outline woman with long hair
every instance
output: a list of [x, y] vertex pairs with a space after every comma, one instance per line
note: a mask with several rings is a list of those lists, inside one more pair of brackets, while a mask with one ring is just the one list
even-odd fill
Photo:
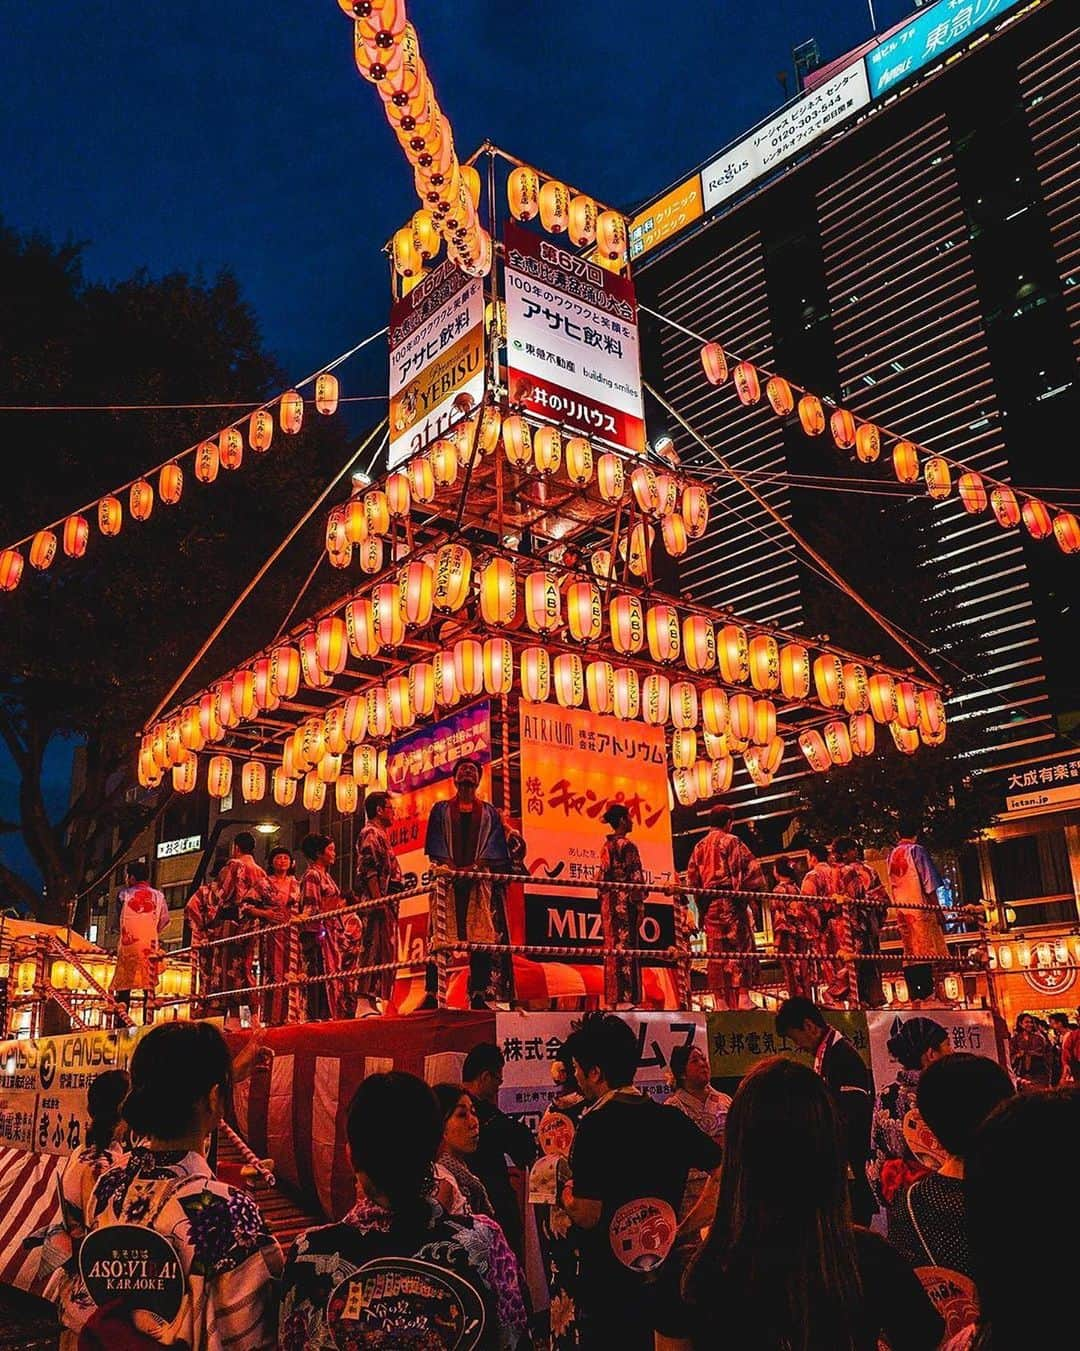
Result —
[[436, 1176], [438, 1181], [440, 1170], [448, 1176], [460, 1191], [465, 1203], [465, 1213], [486, 1215], [494, 1219], [494, 1210], [484, 1184], [471, 1170], [468, 1160], [475, 1154], [479, 1144], [480, 1124], [472, 1099], [460, 1084], [440, 1083], [433, 1089], [439, 1102], [443, 1123], [443, 1135], [436, 1163]]
[[730, 1346], [746, 1351], [874, 1351], [883, 1335], [893, 1351], [933, 1351], [944, 1327], [913, 1272], [885, 1239], [852, 1224], [847, 1197], [845, 1158], [836, 1111], [825, 1082], [809, 1068], [783, 1057], [763, 1061], [743, 1079], [728, 1114], [717, 1213], [706, 1242], [683, 1276], [683, 1304], [672, 1303], [661, 1322], [657, 1346], [671, 1351]]

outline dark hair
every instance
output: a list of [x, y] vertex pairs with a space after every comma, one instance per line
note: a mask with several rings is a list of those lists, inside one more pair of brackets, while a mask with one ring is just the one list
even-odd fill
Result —
[[596, 1013], [585, 1018], [574, 1038], [572, 1052], [574, 1058], [585, 1072], [598, 1069], [609, 1088], [620, 1088], [631, 1084], [640, 1062], [640, 1051], [637, 1036], [627, 1023], [612, 1013]]
[[444, 1082], [435, 1085], [433, 1091], [439, 1104], [442, 1122], [445, 1124], [459, 1104], [464, 1096], [468, 1096], [467, 1091], [461, 1084]]
[[800, 996], [794, 996], [782, 1002], [778, 1010], [775, 1022], [776, 1035], [785, 1036], [793, 1029], [800, 1028], [808, 1021], [821, 1028], [827, 1028], [827, 1022], [822, 1012], [810, 999]]
[[837, 836], [833, 842], [833, 851], [836, 856], [857, 853], [857, 845], [853, 838], [849, 836]]
[[709, 815], [714, 826], [724, 829], [730, 826], [734, 818], [734, 812], [730, 807], [724, 804], [719, 804], [713, 808]]
[[444, 1124], [439, 1102], [431, 1088], [415, 1075], [394, 1071], [367, 1077], [357, 1088], [348, 1109], [346, 1130], [353, 1168], [367, 1174], [379, 1195], [386, 1197], [395, 1213], [420, 1208], [432, 1182], [432, 1166], [442, 1140]]
[[898, 817], [898, 830], [902, 838], [916, 838], [921, 832], [921, 817], [908, 813]]
[[486, 1070], [494, 1073], [503, 1069], [505, 1062], [503, 1054], [494, 1042], [482, 1042], [477, 1044], [467, 1053], [462, 1068], [462, 1079], [465, 1083], [476, 1081]]
[[226, 1097], [231, 1086], [232, 1064], [230, 1052], [220, 1031], [211, 1023], [177, 1020], [154, 1026], [139, 1043], [132, 1057], [130, 1068], [131, 1089], [122, 1105], [122, 1115], [136, 1134], [168, 1140], [177, 1138], [190, 1131], [195, 1122], [197, 1105], [217, 1085]]
[[898, 1018], [894, 1020], [892, 1032], [886, 1043], [889, 1052], [905, 1069], [916, 1070], [921, 1068], [922, 1057], [926, 1050], [938, 1047], [949, 1037], [947, 1029], [930, 1018], [915, 1017], [903, 1022]]
[[1071, 1027], [1068, 1014], [1063, 1012], [1051, 1012], [1048, 1016], [1049, 1023], [1060, 1023], [1067, 1028]]
[[390, 796], [387, 792], [380, 791], [371, 793], [366, 796], [364, 806], [365, 816], [368, 821], [373, 821]]
[[[1075, 1278], [1075, 1248], [1047, 1240], [1058, 1217], [1075, 1215], [1080, 1207], [1080, 1170], [1070, 1164], [1080, 1135], [1080, 1090], [1069, 1088], [1020, 1094], [1001, 1104], [977, 1131], [965, 1164], [967, 1231], [982, 1320], [996, 1349], [1075, 1344], [1076, 1301], [1053, 1297], [1030, 1299], [1032, 1290], [1067, 1292]], [[1060, 1162], [1044, 1185], [1033, 1184], [1032, 1168], [1041, 1160]]]
[[301, 844], [301, 850], [308, 859], [314, 863], [331, 843], [329, 836], [313, 833], [306, 836]]
[[678, 1045], [672, 1050], [669, 1063], [672, 1074], [678, 1085], [685, 1077], [689, 1059], [694, 1050], [699, 1049], [695, 1043], [688, 1045]]
[[292, 852], [283, 846], [278, 846], [271, 850], [267, 858], [268, 865], [271, 865], [276, 857], [284, 855], [290, 860], [290, 873], [294, 868], [294, 862]]
[[456, 778], [459, 769], [464, 765], [470, 765], [474, 767], [479, 775], [483, 774], [479, 763], [474, 757], [460, 757], [455, 763], [452, 772], [452, 778]]
[[116, 1126], [121, 1118], [121, 1107], [130, 1089], [130, 1077], [125, 1069], [108, 1070], [92, 1079], [87, 1091], [87, 1110], [90, 1120], [86, 1135], [86, 1143], [99, 1150], [105, 1150], [113, 1139]]
[[627, 807], [620, 803], [612, 803], [605, 811], [601, 819], [606, 823], [614, 827], [631, 822], [631, 816]]
[[255, 839], [252, 833], [245, 831], [240, 831], [233, 838], [232, 844], [235, 849], [239, 849], [243, 854], [253, 854], [255, 847]]
[[829, 849], [826, 843], [819, 841], [813, 841], [807, 845], [807, 852], [815, 859], [819, 861], [828, 861]]
[[148, 882], [150, 875], [150, 871], [149, 864], [144, 860], [133, 860], [126, 864], [126, 874], [137, 882]]
[[790, 857], [781, 855], [773, 861], [773, 872], [775, 877], [781, 877], [790, 880], [794, 880], [796, 876], [794, 862]]
[[[853, 1347], [861, 1310], [861, 1290], [846, 1185], [847, 1164], [836, 1109], [826, 1083], [808, 1067], [781, 1056], [757, 1064], [742, 1080], [728, 1112], [717, 1213], [707, 1240], [684, 1277], [684, 1293], [719, 1335], [728, 1313], [716, 1299], [719, 1289], [736, 1290], [754, 1314], [758, 1333], [754, 1346], [784, 1346], [799, 1351], [825, 1346], [834, 1351]], [[715, 1340], [703, 1336], [702, 1346]]]
[[1015, 1090], [1009, 1075], [997, 1062], [987, 1057], [959, 1052], [933, 1062], [920, 1076], [916, 1092], [918, 1111], [941, 1145], [951, 1154], [962, 1159], [966, 1157], [977, 1129], [995, 1108], [1014, 1094]]

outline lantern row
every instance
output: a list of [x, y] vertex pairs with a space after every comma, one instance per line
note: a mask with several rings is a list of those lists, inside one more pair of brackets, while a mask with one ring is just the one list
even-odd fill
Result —
[[[232, 471], [241, 468], [245, 451], [244, 437], [237, 423], [222, 429], [218, 435], [188, 448], [157, 470], [157, 498], [167, 507], [179, 503], [184, 489], [184, 471], [180, 462], [192, 456], [194, 477], [203, 484], [214, 483], [220, 470]], [[61, 548], [67, 558], [81, 559], [88, 549], [91, 531], [90, 522], [82, 512], [75, 512], [53, 526], [38, 530], [29, 540], [29, 562], [36, 571], [46, 571], [52, 566]], [[282, 394], [278, 400], [254, 411], [247, 420], [247, 445], [259, 456], [271, 448], [275, 426], [274, 406], [277, 410], [277, 424], [285, 436], [298, 435], [303, 423], [305, 401], [297, 389]], [[121, 532], [125, 509], [121, 494], [126, 493], [128, 510], [133, 520], [145, 523], [151, 516], [155, 501], [155, 488], [147, 475], [99, 499], [96, 505], [97, 530], [102, 536], [113, 537]], [[0, 550], [0, 591], [12, 591], [18, 586], [24, 572], [24, 557], [18, 545]], [[338, 409], [340, 385], [336, 376], [326, 371], [315, 378], [314, 406], [320, 414], [331, 415]]]
[[439, 106], [423, 60], [416, 31], [407, 18], [405, 0], [338, 0], [339, 8], [353, 20], [355, 64], [361, 76], [375, 86], [391, 128], [414, 171], [414, 185], [421, 200], [423, 220], [396, 232], [392, 248], [395, 268], [404, 277], [419, 278], [425, 255], [433, 257], [430, 227], [446, 242], [448, 257], [468, 275], [483, 276], [490, 270], [492, 255], [491, 239], [478, 218], [479, 178], [470, 166], [461, 166], [455, 151], [451, 127]]
[[628, 237], [625, 219], [618, 211], [599, 210], [596, 201], [587, 195], [574, 193], [562, 182], [554, 179], [543, 180], [534, 168], [523, 165], [512, 170], [507, 179], [507, 196], [510, 213], [517, 220], [525, 222], [538, 218], [545, 232], [557, 236], [563, 234], [577, 247], [595, 246], [595, 259], [610, 270], [619, 271], [627, 263]]
[[[1065, 554], [1080, 552], [1080, 519], [1069, 511], [1052, 512], [1041, 499], [1025, 494], [1022, 503], [1011, 486], [979, 473], [960, 461], [931, 453], [907, 438], [893, 437], [892, 464], [897, 481], [909, 486], [918, 482], [921, 474], [931, 499], [946, 500], [953, 491], [953, 470], [960, 470], [956, 488], [964, 510], [976, 516], [989, 507], [1001, 528], [1014, 528], [1022, 522], [1033, 539], [1041, 541], [1052, 536]], [[731, 365], [720, 343], [710, 342], [701, 347], [700, 356], [705, 375], [712, 385], [723, 385], [730, 377], [739, 400], [748, 407], [760, 403], [763, 395], [775, 414], [783, 418], [797, 411], [799, 423], [807, 437], [821, 436], [827, 426], [838, 450], [854, 452], [860, 463], [877, 463], [885, 440], [890, 437], [871, 421], [860, 419], [845, 408], [835, 407], [828, 416], [822, 399], [795, 386], [782, 376], [770, 374], [743, 360]], [[920, 472], [920, 457], [926, 458]]]

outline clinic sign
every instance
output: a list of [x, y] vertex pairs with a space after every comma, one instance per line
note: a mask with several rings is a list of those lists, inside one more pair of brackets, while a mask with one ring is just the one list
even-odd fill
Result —
[[871, 98], [878, 98], [928, 65], [944, 57], [985, 26], [1017, 6], [1021, 0], [941, 0], [936, 4], [924, 10], [903, 27], [888, 36], [866, 56]]

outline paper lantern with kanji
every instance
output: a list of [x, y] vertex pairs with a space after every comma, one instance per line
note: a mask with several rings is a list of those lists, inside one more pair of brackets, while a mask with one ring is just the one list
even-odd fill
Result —
[[740, 741], [747, 742], [751, 739], [754, 728], [754, 699], [748, 694], [739, 692], [730, 696], [728, 709], [729, 725], [732, 735]]
[[718, 735], [704, 730], [703, 735], [706, 755], [711, 759], [723, 758], [729, 754], [728, 736], [726, 732]]
[[716, 640], [715, 631], [712, 621], [701, 615], [690, 615], [683, 620], [683, 648], [685, 661], [690, 670], [699, 673], [713, 669], [716, 664]]
[[576, 654], [562, 654], [555, 658], [553, 669], [553, 679], [556, 698], [561, 707], [575, 708], [581, 705], [585, 697], [585, 678], [581, 658]]
[[876, 740], [876, 726], [873, 716], [868, 712], [853, 714], [849, 720], [848, 727], [849, 737], [852, 751], [855, 756], [868, 756], [874, 752]]
[[1053, 519], [1053, 530], [1056, 542], [1063, 553], [1072, 554], [1080, 551], [1080, 521], [1074, 513], [1064, 512], [1058, 512]]
[[856, 425], [854, 417], [847, 409], [837, 408], [831, 413], [829, 421], [830, 429], [834, 441], [839, 450], [849, 450], [854, 446], [856, 438]]
[[208, 484], [214, 482], [217, 477], [219, 469], [219, 449], [216, 443], [212, 441], [205, 441], [196, 448], [194, 463], [194, 472], [197, 480]]
[[275, 768], [271, 773], [272, 795], [276, 804], [283, 807], [292, 805], [296, 797], [296, 780], [288, 775], [280, 768]]
[[709, 382], [714, 385], [720, 385], [726, 382], [729, 372], [727, 359], [723, 349], [719, 343], [711, 342], [703, 346], [700, 353], [703, 370]]
[[727, 756], [713, 758], [708, 761], [710, 773], [710, 796], [718, 796], [729, 791], [732, 783], [734, 768], [734, 760]]
[[722, 627], [717, 636], [717, 656], [722, 676], [725, 681], [732, 683], [745, 682], [749, 677], [749, 645], [746, 630], [740, 626], [730, 624]]
[[681, 649], [681, 638], [679, 617], [675, 607], [667, 604], [657, 604], [649, 607], [646, 617], [646, 632], [650, 654], [655, 662], [670, 663], [678, 659]]
[[388, 476], [385, 483], [385, 492], [389, 514], [393, 517], [401, 519], [408, 516], [411, 509], [411, 493], [409, 479], [406, 473], [395, 471]]
[[456, 482], [458, 475], [458, 450], [454, 442], [447, 437], [436, 440], [430, 451], [429, 456], [434, 482], [437, 487], [450, 487]]
[[670, 680], [665, 676], [657, 672], [646, 677], [641, 686], [641, 716], [648, 725], [659, 726], [667, 723], [670, 705]]
[[613, 504], [622, 500], [625, 492], [625, 472], [622, 460], [616, 454], [606, 453], [599, 457], [597, 464], [597, 485], [600, 496], [607, 502]]
[[732, 370], [732, 379], [734, 387], [740, 402], [750, 407], [760, 401], [761, 395], [760, 381], [756, 369], [749, 361], [739, 361]]
[[753, 703], [753, 714], [750, 740], [761, 747], [767, 745], [776, 737], [776, 709], [774, 703], [767, 699], [755, 699]]
[[502, 425], [502, 438], [507, 459], [512, 465], [523, 467], [529, 463], [532, 457], [532, 438], [529, 426], [521, 416], [515, 414], [504, 418]]
[[624, 538], [620, 543], [620, 552], [625, 556], [628, 551], [628, 563], [631, 574], [642, 577], [647, 574], [651, 548], [655, 535], [653, 527], [639, 520], [631, 529], [628, 540]]
[[780, 670], [780, 687], [786, 698], [798, 700], [806, 699], [809, 695], [811, 675], [811, 665], [807, 648], [799, 643], [788, 643], [782, 647], [779, 654]]
[[466, 638], [455, 643], [452, 650], [456, 686], [462, 697], [473, 697], [482, 693], [484, 680], [483, 646], [479, 640]]
[[766, 763], [766, 753], [764, 748], [755, 745], [748, 747], [744, 754], [744, 762], [749, 776], [754, 786], [762, 788], [770, 785], [774, 775], [768, 769]]
[[339, 399], [339, 381], [335, 375], [327, 372], [319, 375], [316, 380], [315, 389], [315, 403], [317, 411], [323, 415], [331, 415], [337, 410]]
[[550, 694], [550, 663], [547, 651], [543, 647], [532, 646], [524, 649], [521, 654], [519, 665], [519, 680], [522, 697], [529, 702], [545, 702]]
[[399, 607], [406, 623], [412, 626], [422, 626], [428, 623], [433, 612], [434, 594], [434, 573], [432, 567], [423, 559], [415, 559], [398, 571]]
[[359, 546], [359, 558], [361, 570], [368, 575], [375, 575], [382, 571], [384, 559], [384, 544], [382, 539], [376, 536], [369, 535]]
[[434, 678], [436, 704], [442, 707], [451, 706], [459, 700], [461, 696], [457, 687], [454, 666], [452, 650], [435, 653], [432, 663]]
[[577, 642], [593, 642], [600, 636], [602, 629], [602, 607], [600, 589], [588, 581], [575, 581], [566, 590], [566, 612], [567, 626], [570, 636]]
[[284, 434], [296, 435], [301, 429], [303, 420], [304, 406], [303, 399], [297, 390], [291, 390], [282, 396], [279, 405], [279, 423]]
[[353, 753], [352, 770], [353, 777], [360, 786], [367, 786], [373, 784], [377, 776], [378, 768], [378, 758], [376, 748], [370, 745], [363, 745], [356, 748]]
[[338, 812], [344, 815], [350, 815], [356, 812], [359, 802], [359, 786], [352, 775], [346, 774], [340, 774], [337, 778], [335, 784], [335, 804]]
[[85, 554], [89, 538], [89, 524], [85, 517], [79, 514], [74, 514], [65, 519], [63, 534], [63, 551], [67, 557], [80, 558]]
[[707, 733], [718, 736], [726, 733], [729, 723], [729, 698], [725, 691], [716, 687], [708, 687], [701, 694], [701, 710], [703, 727]]
[[585, 681], [589, 707], [595, 714], [607, 714], [612, 711], [614, 702], [614, 670], [610, 662], [604, 661], [595, 661], [589, 663], [585, 670]]
[[836, 765], [845, 765], [850, 763], [853, 755], [847, 723], [835, 719], [825, 724], [822, 732], [825, 745], [830, 761]]
[[310, 630], [301, 635], [299, 642], [301, 676], [304, 683], [311, 688], [325, 688], [332, 683], [333, 676], [323, 669], [318, 658], [319, 645], [317, 630]]
[[424, 456], [414, 458], [408, 463], [406, 472], [412, 497], [419, 503], [424, 504], [432, 502], [435, 496], [434, 477], [430, 461]]
[[915, 729], [918, 725], [918, 690], [913, 681], [899, 681], [895, 683], [896, 713], [896, 721], [902, 729]]
[[173, 766], [171, 770], [171, 780], [173, 789], [178, 793], [186, 794], [194, 791], [197, 781], [198, 761], [195, 755], [189, 754], [186, 759]]
[[539, 212], [540, 179], [536, 171], [528, 166], [521, 166], [512, 170], [507, 180], [507, 194], [509, 210], [514, 218], [521, 221], [532, 220]]
[[373, 624], [381, 647], [398, 647], [405, 638], [405, 622], [402, 614], [398, 586], [394, 583], [382, 583], [373, 588], [371, 596]]
[[243, 766], [241, 774], [241, 793], [244, 802], [255, 802], [260, 801], [265, 797], [266, 787], [266, 768], [262, 761], [256, 760], [248, 760]]
[[658, 502], [657, 495], [657, 475], [650, 465], [639, 464], [632, 470], [630, 478], [632, 491], [638, 507], [643, 513], [654, 513], [657, 509]]
[[101, 534], [108, 536], [114, 536], [119, 533], [122, 523], [123, 508], [118, 498], [110, 495], [100, 499], [98, 505], [98, 524]]
[[813, 770], [820, 773], [824, 773], [832, 767], [833, 762], [830, 757], [824, 741], [820, 733], [812, 728], [799, 733], [798, 742], [801, 750]]
[[469, 594], [472, 572], [472, 554], [462, 545], [453, 543], [442, 546], [436, 554], [435, 565], [434, 604], [437, 609], [450, 612], [460, 609]]
[[904, 728], [897, 722], [891, 722], [889, 728], [896, 748], [904, 754], [914, 754], [918, 749], [920, 743], [919, 732], [914, 728]]
[[222, 430], [219, 436], [219, 462], [222, 469], [229, 471], [237, 470], [242, 464], [244, 448], [243, 436], [237, 427], [229, 427]]
[[349, 742], [346, 729], [346, 705], [336, 705], [327, 710], [324, 716], [324, 726], [327, 750], [333, 754], [343, 754], [347, 749]]
[[228, 796], [232, 783], [232, 762], [229, 757], [222, 755], [215, 755], [210, 758], [207, 769], [207, 792], [211, 798], [222, 799]]
[[415, 715], [411, 698], [408, 675], [396, 675], [388, 679], [386, 687], [387, 705], [392, 726], [396, 730], [404, 730], [414, 725]]
[[485, 692], [493, 696], [501, 696], [509, 694], [512, 688], [513, 668], [513, 656], [510, 642], [504, 639], [490, 638], [483, 643], [483, 680]]
[[199, 710], [200, 730], [205, 742], [215, 742], [221, 739], [224, 733], [217, 712], [217, 702], [212, 693], [208, 692], [199, 697]]
[[222, 727], [229, 728], [237, 726], [240, 721], [239, 703], [234, 704], [232, 697], [232, 682], [230, 677], [215, 683], [211, 690], [214, 700], [218, 720]]
[[181, 500], [183, 486], [183, 471], [178, 463], [170, 462], [162, 467], [159, 476], [159, 484], [158, 491], [162, 502], [166, 505], [175, 505]]
[[879, 428], [871, 422], [860, 422], [856, 428], [855, 437], [855, 449], [858, 460], [863, 463], [873, 463], [877, 461], [880, 455], [881, 443], [881, 437]]
[[795, 404], [793, 391], [788, 381], [782, 377], [773, 376], [766, 383], [766, 397], [774, 413], [779, 416], [787, 416], [793, 411]]
[[693, 774], [696, 794], [699, 800], [713, 796], [712, 779], [713, 764], [709, 758], [697, 758], [693, 766]]
[[684, 521], [681, 515], [672, 513], [663, 517], [661, 521], [661, 536], [666, 553], [673, 558], [681, 557], [686, 553], [688, 545], [688, 535]]
[[816, 436], [822, 434], [825, 428], [825, 415], [823, 406], [821, 401], [816, 395], [807, 393], [799, 399], [798, 408], [798, 413], [800, 424], [805, 434], [809, 436]]
[[[413, 663], [408, 669], [406, 680], [406, 696], [414, 716], [427, 717], [433, 712], [435, 704], [434, 673], [431, 663], [427, 662]], [[393, 708], [390, 709], [393, 717]]]
[[988, 497], [981, 476], [973, 471], [965, 471], [958, 480], [958, 491], [960, 499], [965, 511], [975, 515], [987, 509]]
[[310, 812], [317, 812], [322, 810], [325, 803], [326, 793], [326, 782], [320, 778], [316, 770], [312, 770], [304, 775], [302, 800], [304, 808]]
[[579, 486], [584, 486], [590, 482], [593, 472], [593, 453], [591, 444], [587, 438], [576, 436], [567, 440], [565, 448], [565, 467], [568, 480]]
[[567, 230], [570, 241], [577, 247], [583, 247], [593, 243], [596, 237], [598, 213], [595, 201], [586, 195], [578, 194], [571, 198], [568, 213]]
[[540, 189], [538, 197], [539, 214], [543, 228], [550, 233], [558, 234], [566, 231], [569, 219], [570, 194], [565, 184], [555, 180], [548, 180]]
[[249, 422], [248, 438], [250, 446], [257, 452], [263, 453], [268, 450], [272, 442], [274, 424], [273, 419], [268, 410], [262, 409], [252, 413]]
[[497, 446], [501, 432], [502, 424], [502, 415], [496, 404], [486, 403], [482, 406], [477, 432], [477, 446], [481, 455], [491, 454]]
[[896, 477], [901, 483], [912, 484], [918, 480], [919, 474], [919, 465], [918, 452], [915, 444], [907, 440], [899, 440], [894, 447], [892, 454], [893, 469]]
[[492, 625], [503, 626], [512, 623], [516, 612], [516, 582], [514, 566], [510, 560], [500, 557], [493, 557], [478, 573], [481, 613], [485, 622]]
[[303, 773], [315, 768], [327, 753], [325, 724], [321, 718], [313, 717], [305, 720], [294, 733], [295, 764]]
[[399, 277], [408, 278], [418, 276], [423, 268], [423, 259], [417, 247], [411, 225], [402, 227], [395, 231], [391, 241], [391, 257], [394, 270]]
[[871, 676], [868, 681], [868, 689], [869, 705], [872, 716], [877, 723], [891, 723], [897, 716], [896, 682], [890, 674], [878, 672]]
[[697, 790], [694, 769], [675, 769], [672, 774], [672, 786], [675, 797], [679, 804], [683, 806], [692, 806], [697, 800]]
[[757, 634], [748, 643], [748, 658], [750, 679], [755, 689], [764, 692], [775, 690], [780, 684], [780, 657], [778, 644], [771, 635]]
[[944, 500], [948, 498], [952, 489], [952, 479], [950, 467], [947, 461], [941, 457], [931, 457], [925, 464], [923, 473], [929, 496], [935, 500]]
[[258, 710], [256, 697], [255, 674], [253, 669], [245, 668], [233, 673], [231, 689], [231, 702], [240, 719], [246, 720], [253, 718]]
[[187, 758], [187, 752], [182, 743], [180, 733], [180, 720], [178, 716], [166, 720], [165, 729], [166, 760], [169, 767], [177, 765]]
[[354, 656], [361, 658], [377, 655], [380, 645], [378, 634], [375, 625], [371, 601], [366, 598], [358, 597], [348, 603], [345, 609], [345, 618], [346, 632], [349, 649]]
[[55, 558], [57, 550], [57, 537], [52, 531], [44, 529], [39, 531], [34, 535], [29, 552], [29, 559], [31, 566], [40, 571], [48, 570]]
[[159, 768], [164, 769], [170, 766], [166, 736], [166, 725], [163, 721], [155, 724], [150, 735], [150, 747], [154, 762]]
[[373, 686], [365, 694], [367, 727], [369, 736], [376, 740], [386, 737], [390, 732], [392, 727], [387, 690], [382, 686]]
[[708, 501], [706, 491], [701, 484], [688, 484], [683, 487], [681, 509], [688, 536], [692, 539], [700, 538], [705, 532], [708, 522]]
[[670, 686], [670, 715], [673, 726], [678, 729], [689, 729], [697, 726], [699, 715], [699, 701], [696, 687], [691, 681], [677, 681]]
[[527, 625], [536, 633], [550, 632], [559, 627], [562, 621], [562, 601], [557, 575], [547, 571], [538, 571], [529, 574], [524, 581], [525, 613]]
[[367, 733], [366, 694], [352, 694], [345, 702], [343, 724], [345, 737], [348, 743], [352, 744], [365, 740]]
[[611, 601], [609, 608], [609, 622], [612, 644], [617, 652], [624, 655], [634, 654], [642, 649], [645, 639], [645, 625], [641, 601], [637, 596], [626, 594], [615, 596]]
[[819, 702], [826, 708], [838, 708], [842, 706], [844, 698], [843, 665], [841, 658], [835, 654], [823, 653], [814, 660], [813, 671], [815, 690]]
[[317, 659], [320, 667], [325, 673], [333, 675], [339, 674], [345, 669], [348, 653], [348, 643], [346, 625], [341, 617], [331, 616], [320, 620], [316, 628], [317, 641]]
[[683, 729], [673, 732], [671, 746], [671, 761], [674, 768], [679, 769], [692, 769], [697, 759], [697, 735], [694, 730]]
[[543, 475], [554, 474], [559, 468], [562, 461], [562, 438], [557, 428], [545, 424], [538, 428], [533, 438], [533, 456], [536, 469]]
[[938, 735], [944, 731], [946, 720], [944, 701], [939, 691], [932, 688], [922, 688], [917, 693], [917, 723], [919, 731], [927, 740]]
[[1019, 524], [1021, 517], [1021, 511], [1015, 494], [1011, 488], [1001, 485], [993, 489], [990, 495], [990, 502], [991, 508], [999, 524], [1005, 528], [1011, 528]]
[[596, 247], [598, 259], [610, 265], [621, 266], [626, 260], [628, 243], [626, 225], [622, 216], [616, 211], [607, 210], [600, 213], [597, 219], [596, 236]]
[[612, 555], [609, 550], [604, 549], [593, 551], [590, 560], [591, 569], [594, 575], [600, 578], [606, 579], [613, 576], [613, 564]]
[[1046, 506], [1041, 500], [1030, 498], [1023, 503], [1022, 510], [1022, 520], [1032, 538], [1036, 540], [1046, 539], [1053, 531], [1052, 519]]
[[355, 523], [358, 513], [357, 508], [359, 504], [356, 499], [352, 499], [346, 506], [336, 506], [328, 513], [326, 526], [325, 541], [327, 552], [332, 555], [347, 551], [351, 543], [359, 543], [366, 535], [366, 528], [357, 534], [355, 539], [351, 538], [349, 520]]
[[845, 662], [842, 670], [843, 692], [843, 706], [850, 715], [863, 712], [869, 707], [869, 693], [867, 672], [864, 666], [857, 662]]
[[612, 713], [618, 718], [625, 720], [637, 718], [640, 710], [640, 686], [638, 674], [633, 668], [619, 667], [614, 669], [613, 690], [613, 702]]
[[365, 522], [368, 536], [384, 536], [389, 532], [390, 524], [390, 514], [385, 492], [376, 489], [365, 493], [363, 500]]
[[181, 744], [188, 750], [194, 752], [200, 751], [206, 743], [201, 724], [199, 703], [191, 703], [182, 708], [180, 716], [180, 734]]
[[147, 520], [151, 516], [154, 499], [154, 492], [150, 483], [144, 479], [140, 479], [131, 486], [129, 497], [129, 509], [134, 520], [142, 522]]

